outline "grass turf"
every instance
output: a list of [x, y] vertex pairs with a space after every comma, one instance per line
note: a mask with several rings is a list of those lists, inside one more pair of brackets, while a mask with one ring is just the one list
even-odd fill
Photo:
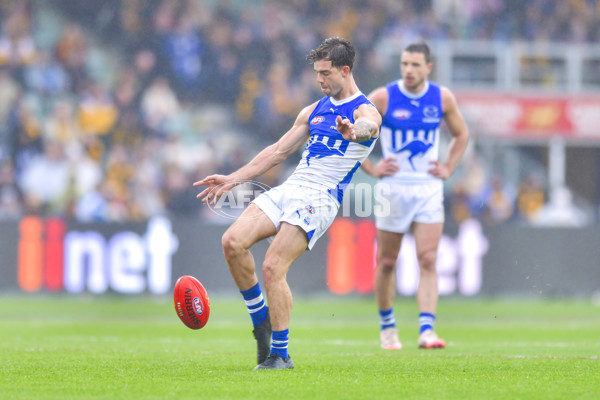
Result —
[[198, 331], [189, 330], [178, 320], [170, 299], [6, 295], [0, 298], [0, 399], [388, 399], [596, 399], [600, 390], [600, 307], [589, 302], [562, 300], [530, 300], [442, 299], [438, 310], [437, 331], [449, 343], [445, 350], [417, 350], [417, 314], [414, 300], [398, 299], [394, 310], [404, 350], [388, 351], [379, 349], [377, 308], [372, 297], [352, 297], [296, 298], [290, 330], [290, 353], [296, 366], [295, 370], [275, 371], [253, 371], [256, 355], [250, 319], [240, 298], [211, 298], [211, 317], [206, 327]]

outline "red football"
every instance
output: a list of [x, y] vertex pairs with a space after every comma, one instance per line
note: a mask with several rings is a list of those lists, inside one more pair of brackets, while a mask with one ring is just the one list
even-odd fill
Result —
[[210, 302], [206, 291], [202, 284], [194, 277], [187, 275], [179, 278], [176, 283], [174, 289], [174, 303], [176, 312], [182, 322], [188, 327], [192, 329], [199, 329], [205, 326], [209, 318], [210, 312]]

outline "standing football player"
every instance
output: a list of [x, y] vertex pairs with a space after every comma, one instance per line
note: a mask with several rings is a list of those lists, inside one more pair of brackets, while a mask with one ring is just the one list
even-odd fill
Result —
[[[401, 349], [392, 308], [396, 291], [396, 263], [404, 234], [412, 230], [415, 241], [420, 274], [417, 296], [419, 311], [419, 328], [418, 346], [425, 349], [445, 347], [445, 341], [437, 337], [433, 329], [438, 301], [436, 262], [438, 245], [442, 235], [444, 219], [443, 192], [443, 181], [451, 176], [464, 152], [469, 138], [469, 132], [451, 91], [428, 80], [432, 67], [430, 51], [427, 44], [420, 42], [408, 46], [401, 55], [401, 79], [374, 90], [369, 97], [383, 117], [381, 132], [382, 160], [376, 165], [367, 159], [361, 167], [370, 175], [381, 178], [377, 186], [382, 189], [378, 194], [386, 197], [390, 205], [390, 212], [386, 215], [376, 215], [378, 250], [378, 263], [375, 282], [375, 293], [380, 315], [380, 333], [381, 347], [385, 349]], [[444, 120], [452, 136], [445, 163], [439, 162], [439, 149], [440, 123]]]
[[[356, 51], [351, 43], [341, 38], [327, 38], [317, 49], [309, 51], [307, 58], [313, 65], [317, 80], [325, 97], [301, 110], [292, 127], [275, 143], [264, 149], [246, 165], [229, 175], [212, 175], [194, 183], [194, 186], [209, 186], [197, 195], [204, 202], [216, 203], [217, 199], [237, 185], [261, 175], [284, 160], [306, 143], [306, 147], [296, 169], [284, 183], [262, 194], [253, 201], [223, 235], [222, 244], [229, 270], [244, 299], [254, 326], [254, 335], [257, 341], [257, 369], [277, 369], [294, 368], [288, 352], [289, 329], [292, 303], [292, 295], [285, 276], [292, 264], [306, 249], [310, 250], [331, 224], [341, 203], [344, 190], [354, 174], [371, 151], [378, 136], [381, 118], [377, 110], [356, 85], [352, 71]], [[267, 307], [256, 275], [254, 258], [249, 250], [255, 243], [274, 235], [268, 248], [262, 268], [268, 303]]]

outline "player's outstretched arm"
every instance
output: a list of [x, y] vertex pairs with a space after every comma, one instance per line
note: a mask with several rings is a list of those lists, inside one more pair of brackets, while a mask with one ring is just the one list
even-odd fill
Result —
[[467, 146], [469, 138], [469, 130], [459, 109], [455, 97], [449, 89], [442, 87], [441, 91], [444, 120], [453, 138], [449, 145], [448, 155], [446, 160], [443, 164], [436, 161], [432, 162], [432, 167], [428, 172], [434, 176], [442, 179], [446, 179], [450, 177], [454, 171], [463, 155]]
[[236, 171], [228, 175], [210, 175], [201, 180], [194, 183], [193, 186], [209, 186], [197, 195], [204, 203], [209, 202], [214, 205], [218, 199], [236, 186], [263, 174], [271, 168], [281, 163], [290, 155], [300, 148], [307, 141], [309, 134], [309, 123], [308, 119], [311, 113], [315, 109], [317, 102], [306, 107], [300, 112], [291, 128], [275, 143], [265, 148], [247, 164]]

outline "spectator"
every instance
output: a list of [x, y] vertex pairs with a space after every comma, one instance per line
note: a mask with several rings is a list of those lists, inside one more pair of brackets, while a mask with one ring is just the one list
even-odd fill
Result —
[[452, 192], [450, 196], [449, 206], [450, 210], [449, 214], [455, 222], [459, 224], [471, 218], [472, 217], [471, 210], [471, 206], [468, 192], [464, 180], [459, 178], [452, 184]]
[[495, 175], [491, 178], [491, 182], [486, 195], [486, 205], [484, 218], [488, 224], [495, 225], [509, 220], [513, 216], [514, 210], [514, 195], [504, 180], [500, 175]]
[[143, 134], [142, 123], [139, 108], [140, 100], [142, 93], [142, 84], [138, 77], [135, 68], [126, 67], [122, 70], [119, 76], [117, 86], [114, 93], [115, 105], [119, 111], [119, 115], [112, 135], [112, 144], [122, 144], [132, 148], [140, 145], [143, 140]]
[[18, 220], [24, 213], [24, 197], [21, 190], [15, 181], [15, 173], [12, 164], [8, 159], [0, 163], [0, 220]]
[[75, 23], [68, 23], [63, 29], [58, 40], [56, 47], [56, 57], [58, 62], [62, 64], [69, 74], [75, 93], [84, 90], [84, 86], [88, 78], [86, 62], [88, 58], [88, 40], [83, 30], [79, 24]]
[[62, 66], [45, 51], [42, 51], [37, 54], [36, 62], [30, 65], [25, 68], [25, 84], [28, 89], [38, 92], [41, 96], [50, 98], [54, 96], [59, 96], [64, 94], [70, 89], [70, 78]]
[[8, 121], [11, 110], [21, 95], [21, 91], [19, 85], [13, 80], [9, 71], [5, 68], [0, 68], [0, 159], [9, 156], [11, 144], [10, 134], [7, 128]]
[[167, 79], [159, 76], [151, 84], [142, 95], [141, 104], [141, 110], [145, 126], [152, 132], [164, 132], [164, 125], [168, 119], [173, 118], [180, 110], [180, 106], [179, 101], [175, 93], [172, 89]]
[[79, 108], [77, 114], [79, 125], [84, 134], [94, 136], [101, 138], [105, 148], [108, 148], [111, 140], [110, 134], [116, 123], [119, 113], [113, 98], [101, 83], [90, 81], [87, 85], [86, 89], [81, 95], [79, 101]]
[[165, 184], [164, 193], [166, 200], [166, 207], [170, 215], [175, 216], [177, 215], [186, 217], [198, 215], [199, 211], [197, 205], [196, 192], [193, 187], [188, 183], [194, 178], [173, 163], [165, 167]]
[[517, 198], [517, 211], [520, 218], [525, 221], [529, 222], [533, 222], [536, 215], [545, 203], [545, 197], [544, 188], [540, 180], [533, 174], [528, 174], [520, 184], [518, 189]]
[[194, 22], [190, 17], [183, 15], [176, 25], [176, 28], [165, 37], [164, 46], [164, 51], [170, 65], [170, 69], [174, 79], [176, 91], [186, 99], [190, 99], [197, 95], [200, 88], [201, 81], [203, 44], [202, 38]]
[[60, 143], [66, 150], [68, 154], [76, 148], [80, 147], [80, 142], [82, 138], [82, 133], [75, 119], [74, 108], [73, 104], [68, 99], [60, 99], [55, 102], [51, 112], [48, 116], [43, 126], [43, 136], [44, 140]]
[[76, 200], [74, 208], [74, 216], [78, 221], [85, 222], [106, 222], [108, 219], [108, 202], [104, 193], [103, 192], [104, 189], [103, 182], [91, 190], [83, 194]]
[[17, 6], [4, 22], [2, 26], [2, 34], [0, 37], [0, 65], [7, 66], [11, 70], [20, 78], [23, 66], [29, 65], [34, 61], [36, 54], [36, 47], [29, 30], [30, 23], [28, 10], [24, 8], [23, 3], [19, 6]]
[[9, 144], [9, 153], [14, 165], [18, 177], [23, 170], [27, 166], [29, 162], [42, 152], [42, 124], [40, 118], [39, 102], [35, 97], [27, 96], [20, 94], [9, 113], [7, 121], [7, 133]]
[[26, 211], [36, 213], [46, 213], [50, 215], [55, 215], [60, 214], [66, 204], [63, 203], [65, 194], [69, 188], [71, 177], [70, 170], [68, 162], [64, 156], [62, 146], [56, 142], [48, 142], [44, 147], [44, 151], [27, 164], [19, 180], [19, 184], [23, 189], [25, 196]]

